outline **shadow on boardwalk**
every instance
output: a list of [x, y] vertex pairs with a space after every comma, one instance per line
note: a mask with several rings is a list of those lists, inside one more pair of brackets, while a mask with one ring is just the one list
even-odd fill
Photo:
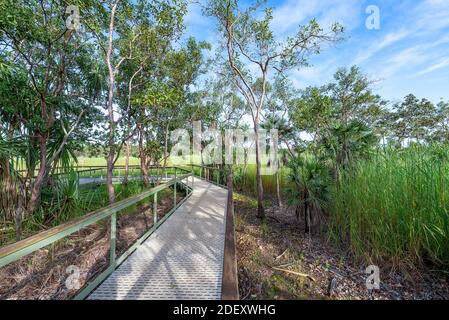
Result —
[[153, 234], [107, 279], [90, 295], [89, 299], [106, 299], [110, 300], [133, 299], [221, 299], [221, 294], [225, 225], [225, 218], [227, 190], [221, 188], [199, 179], [195, 179], [193, 195]]

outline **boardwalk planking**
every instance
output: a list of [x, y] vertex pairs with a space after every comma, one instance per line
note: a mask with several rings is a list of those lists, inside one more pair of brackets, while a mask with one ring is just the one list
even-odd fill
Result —
[[90, 295], [88, 299], [98, 300], [159, 299], [221, 299], [225, 235], [226, 207], [228, 191], [205, 181], [195, 178], [192, 196], [157, 230], [110, 276]]

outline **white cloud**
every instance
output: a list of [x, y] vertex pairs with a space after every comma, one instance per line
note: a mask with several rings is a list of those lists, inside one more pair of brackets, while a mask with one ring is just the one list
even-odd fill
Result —
[[374, 65], [375, 71], [376, 76], [383, 78], [389, 78], [399, 73], [402, 69], [407, 68], [413, 67], [415, 65], [420, 64], [426, 62], [428, 58], [423, 54], [426, 46], [417, 45], [403, 50], [395, 53], [394, 55], [381, 61]]
[[449, 57], [447, 57], [439, 60], [439, 62], [434, 64], [427, 68], [417, 73], [416, 75], [421, 76], [446, 67], [449, 66]]
[[276, 8], [274, 11], [272, 26], [275, 31], [279, 34], [282, 34], [286, 32], [290, 31], [296, 27], [300, 24], [305, 22], [313, 13], [319, 9], [319, 1], [300, 1], [290, 0], [281, 6]]
[[343, 65], [338, 64], [336, 60], [331, 58], [331, 59], [324, 61], [308, 67], [294, 70], [289, 73], [289, 77], [296, 88], [303, 88], [307, 86], [313, 85], [320, 86], [330, 81], [338, 67], [340, 67]]
[[371, 58], [375, 54], [388, 47], [402, 40], [408, 36], [410, 32], [406, 30], [401, 30], [399, 31], [394, 31], [386, 35], [380, 42], [376, 42], [372, 44], [366, 49], [362, 50], [358, 55], [355, 60], [355, 64], [360, 64]]
[[349, 30], [356, 28], [360, 23], [360, 15], [362, 3], [358, 0], [347, 0], [343, 1], [325, 0], [316, 1], [304, 0], [287, 0], [283, 5], [276, 7], [273, 13], [273, 20], [272, 27], [276, 34], [280, 35], [289, 34], [297, 29], [298, 25], [307, 23], [311, 19], [316, 18], [323, 28], [328, 28], [333, 22], [340, 22]]

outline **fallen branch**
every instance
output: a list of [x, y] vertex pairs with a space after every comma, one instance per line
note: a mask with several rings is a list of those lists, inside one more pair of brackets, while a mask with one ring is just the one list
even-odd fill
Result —
[[277, 268], [282, 268], [291, 266], [295, 264], [295, 262], [291, 262], [283, 264], [277, 266]]
[[284, 250], [282, 254], [281, 254], [275, 258], [276, 261], [282, 257], [288, 250], [290, 248], [288, 248]]
[[285, 272], [286, 273], [293, 274], [298, 276], [307, 278], [313, 281], [314, 282], [316, 281], [313, 277], [307, 274], [303, 273], [301, 273], [289, 270], [279, 268], [275, 267], [272, 267], [272, 269], [279, 271]]

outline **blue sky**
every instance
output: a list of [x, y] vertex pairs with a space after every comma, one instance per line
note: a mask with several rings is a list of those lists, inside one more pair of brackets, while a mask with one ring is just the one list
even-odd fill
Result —
[[[442, 98], [449, 101], [449, 0], [269, 0], [268, 5], [274, 8], [274, 16], [272, 28], [279, 40], [294, 33], [300, 24], [304, 24], [314, 17], [326, 28], [333, 22], [341, 22], [346, 28], [345, 41], [335, 46], [325, 48], [321, 54], [311, 58], [312, 67], [293, 71], [289, 75], [295, 87], [302, 88], [311, 85], [321, 85], [331, 80], [336, 68], [357, 64], [372, 80], [378, 80], [375, 85], [375, 91], [391, 101], [399, 100], [409, 93], [437, 102]], [[218, 42], [214, 21], [202, 16], [200, 6], [191, 4], [186, 18], [187, 35], [192, 35], [201, 40], [206, 40], [213, 45]], [[370, 5], [376, 5], [380, 10], [380, 30], [369, 30], [365, 23], [368, 16], [365, 9]]]

